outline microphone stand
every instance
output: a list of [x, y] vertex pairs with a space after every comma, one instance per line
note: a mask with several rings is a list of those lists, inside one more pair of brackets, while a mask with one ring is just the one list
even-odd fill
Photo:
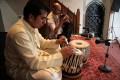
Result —
[[[108, 30], [111, 31], [111, 37], [112, 35], [111, 39], [112, 37], [112, 41], [116, 40], [119, 46], [119, 50], [120, 48], [120, 44], [118, 40], [118, 36], [117, 38], [113, 25], [114, 27], [114, 21], [115, 15], [115, 11], [113, 11], [113, 13], [112, 18], [113, 16], [112, 21], [112, 25], [110, 29]], [[113, 7], [115, 10], [115, 4], [113, 2]], [[113, 49], [113, 44], [112, 47]], [[114, 36], [114, 40], [113, 38]]]
[[86, 39], [86, 40], [90, 40], [90, 32], [89, 34], [90, 31], [88, 27], [87, 31], [88, 33]]
[[[111, 36], [112, 40], [112, 41], [116, 40], [114, 38], [113, 40], [114, 34], [117, 41], [117, 39], [113, 26], [114, 22], [114, 18], [115, 12], [113, 12], [113, 16], [112, 25], [110, 29], [108, 30], [111, 31], [112, 38]], [[112, 47], [113, 49], [113, 44]]]
[[112, 69], [108, 66], [106, 66], [106, 61], [109, 55], [108, 53], [110, 44], [111, 43], [107, 41], [108, 42], [105, 42], [106, 47], [107, 45], [107, 52], [105, 56], [105, 61], [103, 65], [99, 65], [98, 69], [104, 72], [110, 72], [111, 70]]

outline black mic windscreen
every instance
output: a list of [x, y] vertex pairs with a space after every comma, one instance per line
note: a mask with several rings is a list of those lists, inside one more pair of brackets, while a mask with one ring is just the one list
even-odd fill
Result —
[[84, 26], [83, 29], [86, 29]]
[[90, 28], [84, 27], [82, 28], [84, 29], [88, 29]]
[[98, 40], [96, 40], [95, 43], [98, 44], [101, 42]]

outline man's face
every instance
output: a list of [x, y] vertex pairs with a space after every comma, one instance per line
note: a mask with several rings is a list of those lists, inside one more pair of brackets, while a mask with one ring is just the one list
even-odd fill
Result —
[[41, 15], [39, 15], [35, 18], [34, 16], [31, 23], [31, 26], [34, 28], [41, 28], [46, 22], [47, 16], [47, 12], [45, 10], [41, 10]]
[[54, 14], [59, 15], [61, 14], [61, 5], [57, 4], [56, 5], [53, 11]]
[[61, 13], [61, 9], [55, 9], [55, 13], [56, 15], [60, 15]]

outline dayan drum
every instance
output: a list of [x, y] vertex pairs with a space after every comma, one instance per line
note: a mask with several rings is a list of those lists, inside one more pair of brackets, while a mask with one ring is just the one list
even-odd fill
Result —
[[63, 60], [62, 72], [63, 76], [63, 77], [71, 79], [75, 79], [79, 77], [81, 72], [81, 69], [83, 64], [82, 60], [83, 62], [83, 53], [78, 49], [76, 49], [76, 53], [72, 55], [71, 55]]
[[62, 68], [63, 76], [64, 77], [71, 79], [75, 79], [79, 77], [81, 72], [81, 69], [83, 65], [83, 61], [86, 60], [89, 54], [89, 44], [86, 42], [82, 40], [72, 40], [72, 42], [71, 40], [69, 44], [74, 46], [78, 49], [76, 49], [76, 53], [72, 55], [71, 55], [63, 60], [63, 64]]
[[88, 57], [89, 57], [90, 52], [90, 48], [89, 43], [83, 40], [72, 40], [70, 43], [70, 45], [76, 46], [75, 47], [83, 52], [83, 58], [84, 56], [83, 61], [84, 62], [86, 62]]

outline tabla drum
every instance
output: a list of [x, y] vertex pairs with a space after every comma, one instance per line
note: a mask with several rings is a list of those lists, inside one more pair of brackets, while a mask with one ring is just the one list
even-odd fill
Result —
[[90, 47], [88, 42], [83, 40], [73, 40], [68, 44], [75, 46], [75, 47], [83, 52], [83, 58], [84, 56], [83, 61], [83, 63], [86, 62], [88, 57], [89, 57], [90, 51]]
[[82, 64], [83, 58], [83, 53], [78, 49], [76, 49], [76, 53], [71, 55], [63, 60], [62, 73], [64, 78], [73, 79], [75, 79], [79, 77], [81, 72], [81, 70], [83, 63]]
[[89, 45], [86, 41], [80, 40], [72, 40], [72, 42], [71, 40], [69, 44], [75, 46], [77, 49], [75, 54], [71, 55], [63, 60], [63, 64], [62, 68], [63, 76], [64, 77], [71, 79], [77, 79], [80, 75], [84, 60], [86, 60], [89, 54]]
[[63, 71], [63, 77], [65, 77], [69, 79], [77, 79], [80, 75], [82, 67], [84, 62], [88, 60], [87, 59], [89, 56], [90, 51], [89, 44], [88, 42], [81, 40], [72, 40], [72, 42], [71, 40], [69, 44], [75, 46], [77, 48], [76, 53], [76, 54], [71, 55], [63, 60], [62, 73]]

